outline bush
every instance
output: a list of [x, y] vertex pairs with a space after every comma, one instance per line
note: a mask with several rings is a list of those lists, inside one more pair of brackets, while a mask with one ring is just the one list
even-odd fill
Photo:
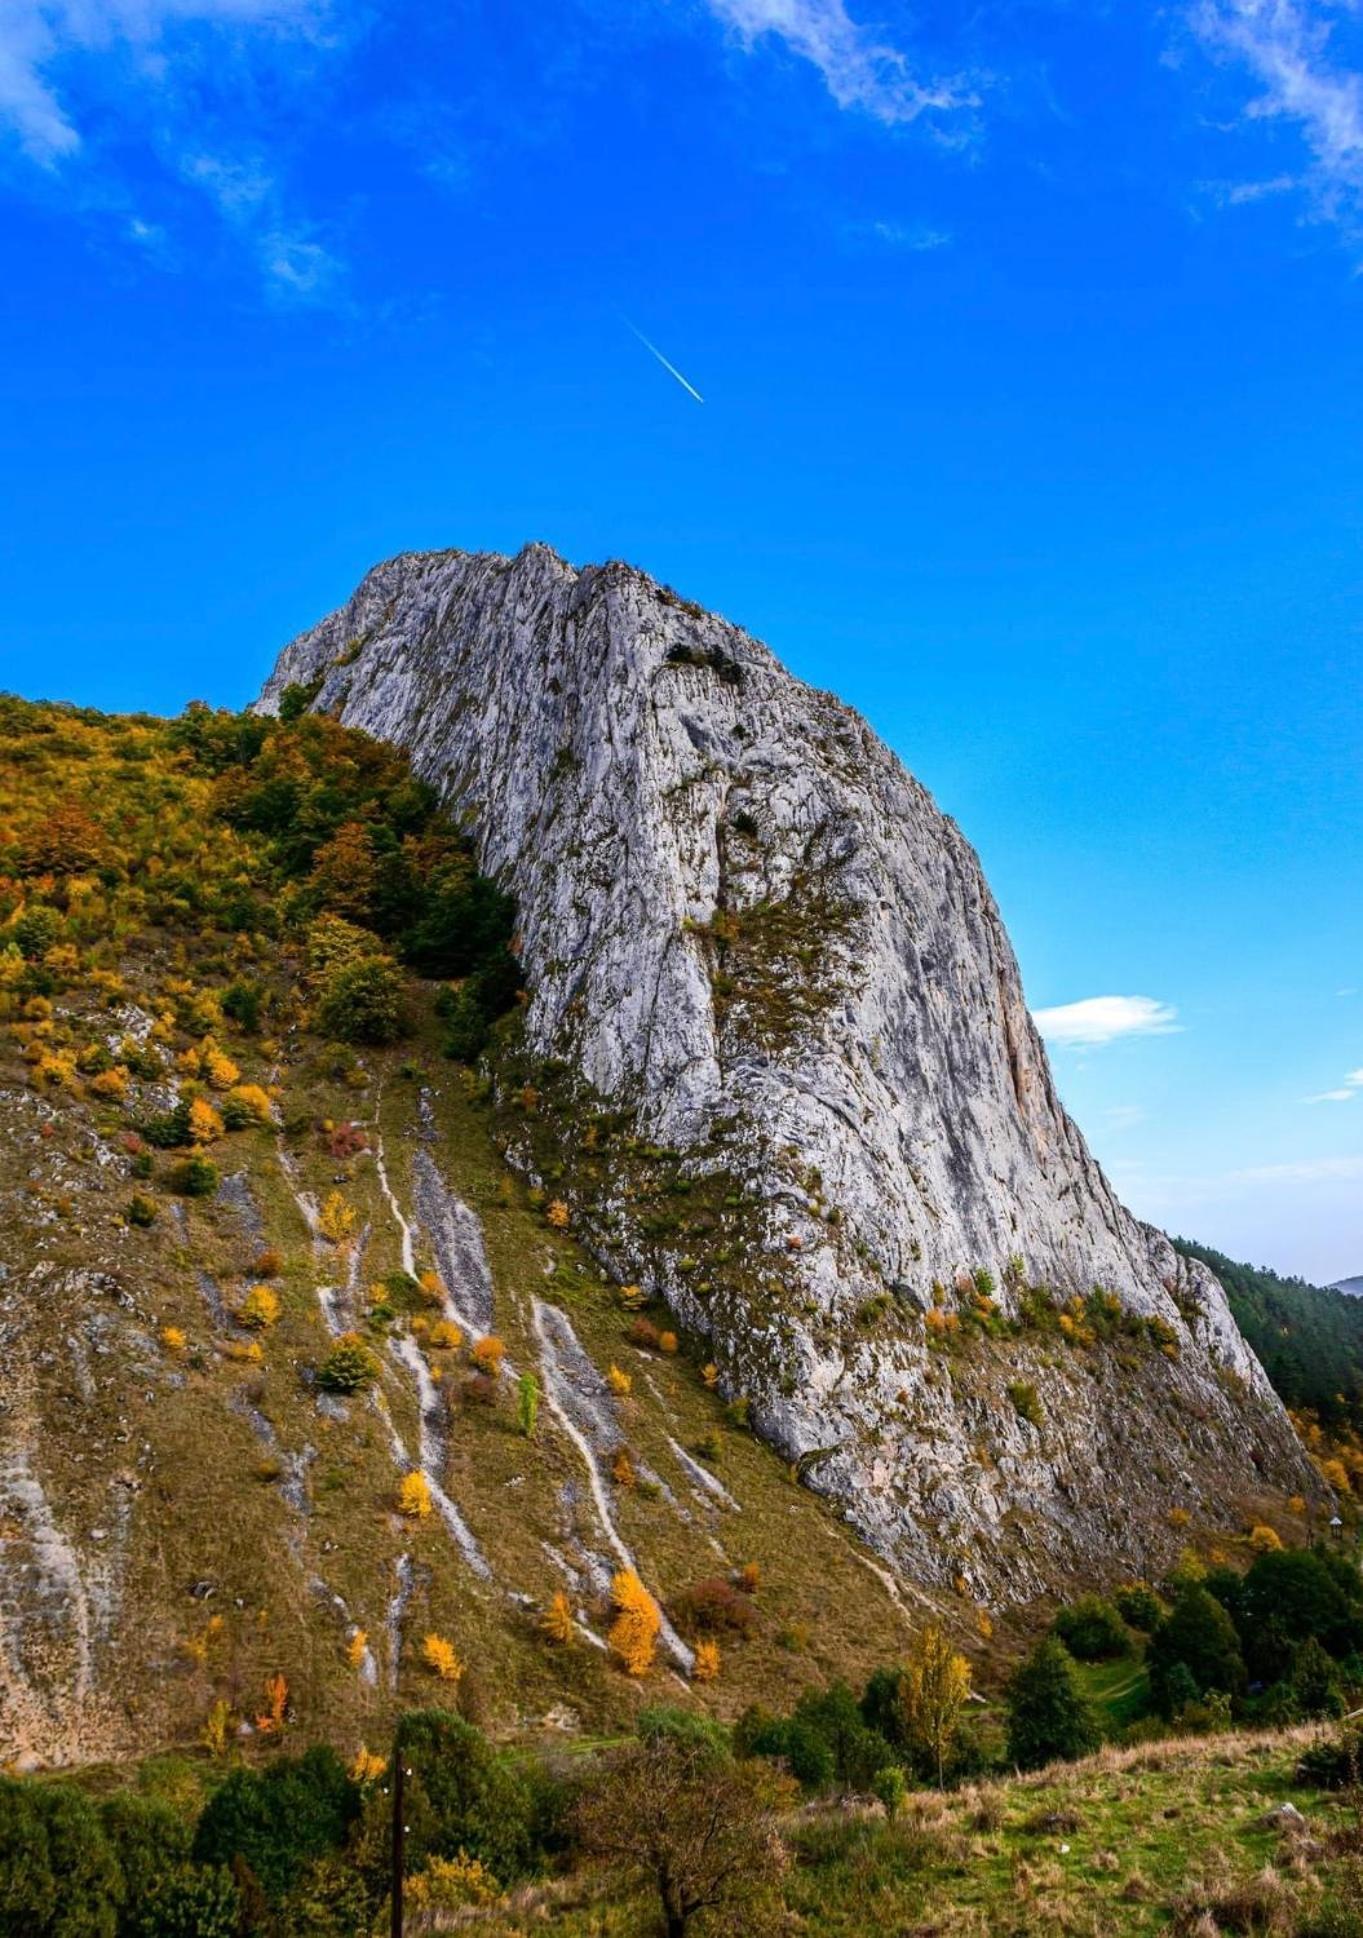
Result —
[[1127, 1626], [1146, 1635], [1152, 1634], [1164, 1617], [1165, 1609], [1157, 1595], [1144, 1583], [1134, 1583], [1119, 1589], [1113, 1598], [1117, 1611]]
[[136, 1899], [131, 1896], [126, 1928], [127, 1938], [237, 1938], [242, 1928], [242, 1906], [239, 1891], [229, 1872], [219, 1867], [186, 1867], [164, 1878], [148, 1896]]
[[[1152, 1637], [1147, 1653], [1152, 1700], [1159, 1713], [1169, 1719], [1186, 1706], [1188, 1681], [1199, 1698], [1217, 1690], [1231, 1697], [1239, 1696], [1245, 1685], [1245, 1668], [1234, 1626], [1224, 1607], [1201, 1584], [1185, 1583], [1171, 1613]], [[1179, 1667], [1186, 1671], [1186, 1679], [1174, 1674]]]
[[208, 1159], [197, 1155], [184, 1160], [173, 1168], [169, 1176], [170, 1188], [178, 1194], [189, 1197], [211, 1197], [216, 1193], [219, 1183], [219, 1172], [217, 1166]]
[[117, 1860], [93, 1805], [78, 1791], [63, 1783], [37, 1785], [0, 1777], [0, 1933], [5, 1938], [115, 1938], [117, 1909], [124, 1890]]
[[368, 1386], [377, 1375], [377, 1365], [372, 1355], [359, 1340], [342, 1338], [318, 1368], [317, 1381], [324, 1390], [339, 1394], [352, 1394]]
[[137, 1908], [146, 1904], [188, 1863], [192, 1830], [184, 1815], [162, 1802], [127, 1791], [107, 1799], [100, 1808], [101, 1826], [122, 1878], [123, 1911], [119, 1921], [120, 1936], [141, 1938], [145, 1927]]
[[40, 961], [50, 948], [59, 942], [64, 932], [65, 924], [59, 911], [49, 906], [39, 904], [28, 908], [12, 925], [8, 935], [27, 962]]
[[1008, 1758], [1021, 1769], [1037, 1768], [1053, 1760], [1073, 1760], [1095, 1749], [1101, 1737], [1097, 1720], [1078, 1684], [1073, 1659], [1060, 1641], [1048, 1636], [1015, 1671], [1006, 1689]]
[[672, 1612], [678, 1627], [688, 1636], [724, 1634], [746, 1635], [753, 1626], [757, 1616], [750, 1600], [722, 1577], [707, 1577], [682, 1592], [673, 1599]]
[[1363, 1780], [1363, 1735], [1355, 1727], [1330, 1741], [1314, 1745], [1303, 1756], [1297, 1766], [1296, 1779], [1298, 1783], [1325, 1790], [1353, 1789]]
[[1034, 1383], [1018, 1381], [1008, 1384], [1008, 1396], [1019, 1417], [1039, 1430], [1044, 1424], [1044, 1411]]
[[155, 1222], [158, 1212], [156, 1201], [143, 1193], [134, 1193], [128, 1205], [126, 1214], [129, 1224], [139, 1228], [150, 1228]]
[[235, 1859], [244, 1859], [269, 1901], [277, 1904], [294, 1885], [308, 1860], [340, 1847], [360, 1809], [360, 1793], [335, 1751], [318, 1745], [296, 1758], [284, 1757], [260, 1770], [239, 1769], [232, 1772], [206, 1805], [194, 1835], [193, 1856], [199, 1864], [232, 1866]]
[[403, 1002], [403, 980], [396, 964], [388, 957], [376, 953], [330, 969], [321, 980], [313, 1023], [320, 1032], [343, 1043], [381, 1046], [397, 1040], [408, 1029]]
[[1097, 1595], [1087, 1595], [1058, 1612], [1052, 1626], [1053, 1632], [1077, 1660], [1087, 1662], [1112, 1660], [1130, 1653], [1131, 1638], [1123, 1620], [1113, 1603]]
[[440, 1710], [411, 1711], [402, 1722], [402, 1742], [414, 1780], [430, 1810], [426, 1828], [409, 1843], [409, 1861], [415, 1868], [432, 1856], [454, 1858], [461, 1849], [506, 1882], [525, 1875], [535, 1859], [536, 1790], [510, 1759], [496, 1751], [479, 1729], [454, 1714]]

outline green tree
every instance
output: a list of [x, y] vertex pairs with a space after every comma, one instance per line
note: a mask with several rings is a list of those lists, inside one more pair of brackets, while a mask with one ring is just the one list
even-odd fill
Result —
[[1131, 1647], [1131, 1638], [1121, 1615], [1111, 1601], [1091, 1593], [1059, 1611], [1053, 1622], [1053, 1631], [1077, 1660], [1087, 1662], [1111, 1660], [1127, 1655]]
[[527, 1438], [533, 1438], [536, 1428], [540, 1394], [538, 1381], [534, 1373], [528, 1372], [521, 1375], [518, 1384], [518, 1423], [521, 1433]]
[[1096, 1748], [1101, 1738], [1097, 1720], [1078, 1683], [1073, 1659], [1060, 1641], [1047, 1636], [1014, 1672], [1006, 1690], [1008, 1759], [1022, 1769], [1036, 1768], [1054, 1760], [1074, 1760]]
[[199, 1864], [232, 1866], [236, 1859], [243, 1859], [269, 1900], [277, 1904], [288, 1892], [309, 1860], [340, 1847], [360, 1808], [360, 1794], [334, 1750], [318, 1745], [296, 1758], [284, 1757], [260, 1770], [236, 1769], [210, 1799], [198, 1823], [192, 1856]]
[[1183, 1704], [1178, 1699], [1185, 1685], [1171, 1682], [1172, 1673], [1178, 1664], [1186, 1670], [1200, 1698], [1216, 1690], [1234, 1698], [1244, 1690], [1246, 1676], [1235, 1628], [1224, 1607], [1200, 1584], [1188, 1583], [1182, 1588], [1171, 1612], [1150, 1640], [1147, 1657], [1153, 1704], [1162, 1716], [1172, 1717]]
[[392, 959], [377, 953], [329, 970], [320, 982], [314, 1020], [318, 1031], [340, 1042], [381, 1046], [397, 1040], [406, 1030], [402, 976]]

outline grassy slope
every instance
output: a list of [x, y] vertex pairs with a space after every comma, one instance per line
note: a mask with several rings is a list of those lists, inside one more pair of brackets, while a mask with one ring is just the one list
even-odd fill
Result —
[[[761, 1567], [756, 1633], [726, 1652], [721, 1680], [690, 1697], [725, 1715], [894, 1658], [906, 1638], [906, 1609], [836, 1518], [726, 1413], [685, 1356], [642, 1355], [624, 1341], [630, 1316], [570, 1235], [552, 1230], [498, 1151], [491, 1111], [439, 1052], [431, 985], [410, 984], [416, 1036], [391, 1051], [366, 1051], [348, 1082], [337, 1079], [335, 1054], [287, 1018], [304, 1015], [292, 934], [273, 942], [186, 918], [167, 929], [144, 923], [121, 887], [104, 915], [76, 921], [80, 963], [60, 976], [49, 1023], [32, 1025], [16, 1005], [0, 1045], [0, 1306], [9, 1388], [0, 1452], [37, 1480], [42, 1504], [0, 1502], [7, 1589], [0, 1610], [24, 1669], [5, 1706], [0, 1755], [81, 1761], [194, 1741], [216, 1700], [246, 1725], [263, 1709], [266, 1677], [288, 1677], [291, 1738], [380, 1741], [395, 1703], [449, 1695], [419, 1661], [425, 1633], [448, 1636], [468, 1665], [459, 1700], [498, 1731], [532, 1728], [564, 1706], [592, 1728], [626, 1723], [642, 1697], [683, 1691], [665, 1668], [637, 1686], [584, 1639], [565, 1651], [540, 1638], [536, 1610], [564, 1580], [544, 1548], [609, 1550], [596, 1527], [581, 1458], [544, 1407], [533, 1443], [515, 1432], [513, 1380], [503, 1377], [495, 1405], [455, 1405], [445, 1482], [491, 1562], [492, 1583], [475, 1579], [436, 1518], [414, 1524], [394, 1512], [397, 1474], [382, 1419], [360, 1398], [329, 1418], [308, 1383], [329, 1345], [316, 1289], [346, 1277], [348, 1256], [311, 1237], [295, 1193], [342, 1193], [366, 1234], [356, 1293], [400, 1264], [400, 1235], [368, 1154], [337, 1163], [319, 1126], [352, 1119], [382, 1133], [392, 1186], [409, 1221], [421, 1086], [434, 1090], [435, 1156], [449, 1186], [479, 1214], [496, 1283], [496, 1325], [518, 1370], [536, 1363], [528, 1313], [534, 1292], [563, 1307], [600, 1370], [616, 1362], [634, 1378], [619, 1411], [623, 1438], [671, 1489], [676, 1503], [616, 1489], [613, 1510], [651, 1588], [664, 1598], [733, 1561]], [[177, 982], [211, 993], [244, 973], [269, 986], [278, 1048], [220, 1018], [211, 1032], [247, 1082], [274, 1085], [277, 1126], [231, 1132], [209, 1150], [232, 1190], [208, 1199], [174, 1198], [167, 1181], [182, 1153], [156, 1153], [153, 1179], [138, 1182], [124, 1140], [129, 1124], [164, 1106], [171, 1059], [203, 1033], [181, 1021], [161, 1031], [164, 1080], [134, 1080], [125, 1099], [99, 1097], [88, 1078], [34, 1083], [24, 1050], [118, 1038], [136, 1004], [147, 1022], [166, 1011]], [[59, 715], [61, 757], [17, 764], [5, 805], [22, 817], [64, 798], [74, 772], [110, 824], [137, 803], [136, 885], [158, 853], [201, 878], [253, 867], [249, 846], [212, 823], [209, 787], [184, 755], [165, 756], [161, 724]], [[259, 1364], [240, 1358], [251, 1338], [231, 1321], [262, 1243], [279, 1251], [280, 1319], [259, 1338]], [[713, 1433], [721, 1444], [715, 1471], [741, 1510], [705, 1502], [666, 1442], [690, 1447]], [[46, 1517], [69, 1558], [72, 1581], [51, 1600], [26, 1599]], [[412, 1378], [377, 1342], [392, 1421], [410, 1449], [420, 1436]], [[414, 1564], [395, 1692], [386, 1632], [399, 1555]], [[354, 1625], [367, 1631], [378, 1679], [368, 1687], [345, 1658]], [[124, 1215], [134, 1189], [157, 1201], [155, 1224], [141, 1230]], [[466, 1354], [433, 1355], [450, 1385], [469, 1377]], [[582, 1606], [599, 1634], [609, 1619], [603, 1600], [589, 1593]], [[972, 1633], [974, 1611], [957, 1606], [961, 1636]], [[121, 994], [105, 994], [98, 975], [121, 979]], [[214, 1316], [208, 1282], [229, 1316]]]
[[[786, 1905], [820, 1938], [857, 1938], [868, 1932], [960, 1938], [1050, 1938], [1051, 1933], [1106, 1938], [1170, 1930], [1191, 1928], [1201, 1906], [1220, 1907], [1223, 1919], [1196, 1930], [1285, 1931], [1343, 1881], [1338, 1847], [1358, 1838], [1353, 1806], [1297, 1785], [1293, 1768], [1313, 1728], [1269, 1735], [1241, 1734], [1103, 1751], [1088, 1761], [946, 1795], [919, 1793], [893, 1825], [871, 1805], [813, 1806], [781, 1826], [791, 1859], [785, 1886]], [[571, 1938], [623, 1938], [647, 1928], [647, 1901], [614, 1888], [605, 1876], [580, 1875], [522, 1895], [470, 1927], [497, 1938], [533, 1927]], [[1308, 1819], [1308, 1838], [1294, 1838], [1265, 1822], [1268, 1811], [1291, 1799]], [[1246, 1891], [1277, 1910], [1278, 1921], [1239, 1922]]]

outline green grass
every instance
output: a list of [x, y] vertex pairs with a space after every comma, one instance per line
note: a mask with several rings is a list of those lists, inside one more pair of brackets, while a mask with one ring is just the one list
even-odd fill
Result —
[[[828, 1938], [863, 1938], [872, 1931], [917, 1938], [1128, 1938], [1170, 1930], [1174, 1912], [1190, 1903], [1220, 1904], [1224, 1917], [1196, 1930], [1292, 1933], [1311, 1910], [1348, 1887], [1348, 1859], [1360, 1836], [1352, 1803], [1298, 1786], [1293, 1771], [1303, 1748], [1318, 1732], [1307, 1728], [1276, 1734], [1245, 1733], [1106, 1750], [1085, 1762], [944, 1795], [919, 1792], [893, 1824], [868, 1803], [813, 1805], [780, 1821], [789, 1859], [783, 1894], [801, 1929]], [[494, 1909], [476, 1927], [490, 1938], [541, 1928], [560, 1938], [636, 1938], [652, 1929], [649, 1899], [597, 1873], [576, 1875], [521, 1894], [514, 1904]], [[1290, 1799], [1307, 1818], [1308, 1836], [1297, 1839], [1265, 1821], [1269, 1810]], [[1276, 1921], [1242, 1922], [1246, 1890], [1273, 1907]]]

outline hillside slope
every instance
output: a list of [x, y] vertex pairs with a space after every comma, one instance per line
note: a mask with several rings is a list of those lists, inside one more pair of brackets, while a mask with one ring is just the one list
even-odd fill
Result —
[[[118, 1757], [222, 1732], [381, 1743], [396, 1705], [455, 1695], [424, 1658], [428, 1634], [448, 1642], [466, 1667], [456, 1693], [466, 1712], [501, 1730], [618, 1723], [651, 1691], [687, 1687], [686, 1591], [752, 1563], [761, 1586], [740, 1598], [747, 1628], [695, 1698], [728, 1715], [765, 1689], [860, 1674], [899, 1648], [913, 1603], [707, 1388], [698, 1363], [602, 1274], [501, 1158], [491, 1106], [472, 1075], [442, 1057], [433, 983], [393, 966], [387, 950], [508, 983], [499, 904], [402, 758], [324, 720], [284, 728], [199, 712], [173, 723], [0, 701], [0, 1763]], [[611, 1576], [630, 1562], [671, 1613], [656, 1671], [636, 1682], [607, 1648]], [[367, 990], [366, 1035], [388, 1036], [379, 994], [392, 981], [408, 1016], [401, 1040], [346, 1045]], [[550, 1640], [541, 1624], [557, 1592], [569, 1598], [571, 1638]], [[538, 1379], [539, 1415], [527, 1437], [518, 1381]]]
[[853, 712], [796, 682], [758, 642], [623, 565], [575, 570], [541, 545], [511, 559], [453, 552], [401, 556], [373, 570], [344, 607], [284, 650], [259, 704], [269, 713], [286, 694], [403, 747], [471, 829], [481, 866], [515, 896], [528, 994], [521, 1059], [502, 1059], [502, 1101], [528, 1086], [537, 1110], [502, 1133], [532, 1178], [551, 1177], [595, 1255], [618, 1277], [641, 1280], [711, 1344], [725, 1393], [749, 1407], [757, 1428], [899, 1568], [922, 1582], [962, 1581], [983, 1598], [1022, 1600], [1054, 1582], [1160, 1565], [1172, 1510], [1233, 1522], [1265, 1491], [1319, 1488], [1211, 1273], [1125, 1212], [1059, 1103], [996, 908], [962, 835]]

